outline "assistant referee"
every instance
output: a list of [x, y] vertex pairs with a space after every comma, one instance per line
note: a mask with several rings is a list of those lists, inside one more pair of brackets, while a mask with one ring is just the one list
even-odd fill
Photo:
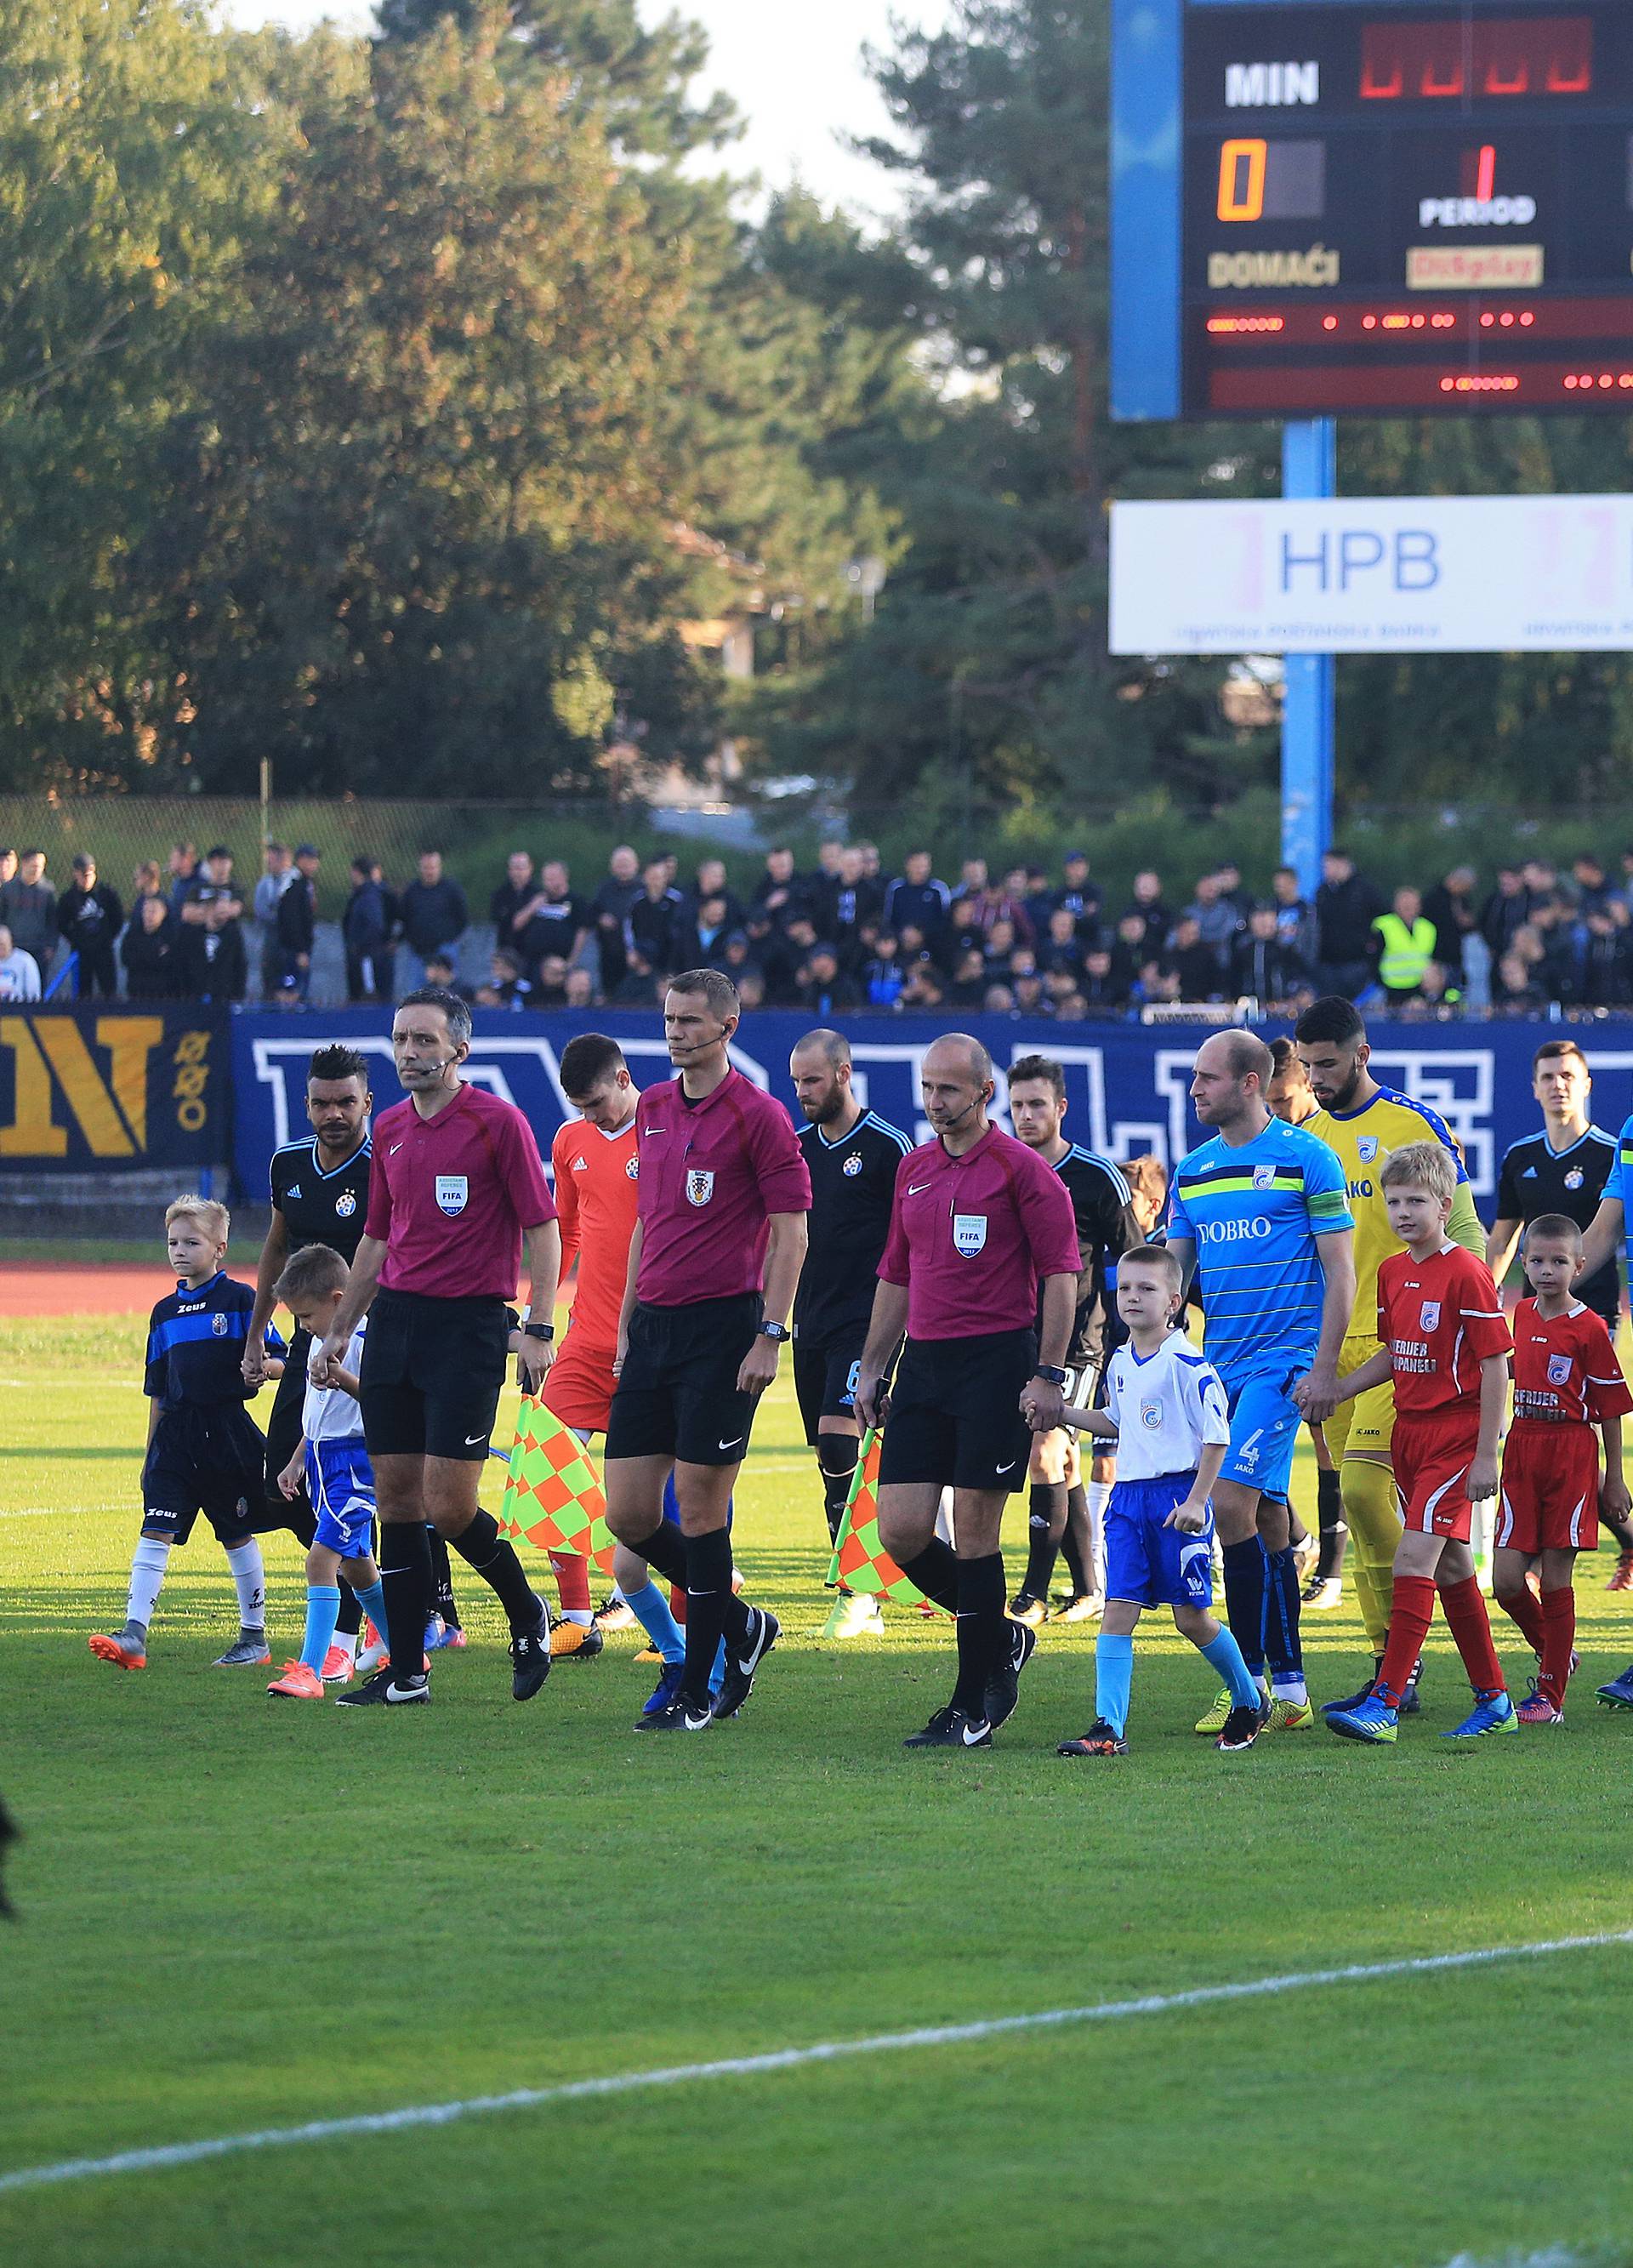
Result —
[[432, 1570], [425, 1523], [431, 1522], [498, 1595], [511, 1625], [514, 1697], [536, 1694], [550, 1668], [548, 1615], [491, 1515], [478, 1508], [478, 1488], [506, 1369], [509, 1318], [524, 1241], [531, 1289], [518, 1366], [524, 1391], [536, 1393], [549, 1366], [561, 1245], [556, 1217], [530, 1124], [516, 1107], [459, 1077], [472, 1044], [470, 1009], [452, 990], [427, 986], [408, 995], [395, 1011], [391, 1045], [406, 1099], [375, 1121], [367, 1219], [346, 1294], [311, 1375], [326, 1385], [363, 1313], [371, 1314], [359, 1384], [364, 1436], [375, 1476], [391, 1661], [338, 1705], [423, 1704], [430, 1697], [423, 1650]]
[[[757, 1668], [781, 1633], [777, 1617], [734, 1596], [728, 1511], [759, 1398], [774, 1376], [805, 1248], [811, 1182], [787, 1111], [730, 1064], [729, 1048], [741, 1015], [736, 989], [722, 972], [701, 968], [673, 977], [664, 998], [665, 1034], [679, 1077], [644, 1090], [637, 1108], [637, 1219], [631, 1243], [604, 1462], [608, 1524], [620, 1542], [686, 1592], [685, 1668], [676, 1699], [642, 1716], [638, 1731], [697, 1730], [736, 1714], [748, 1697]], [[673, 1469], [680, 1525], [663, 1520], [664, 1484]], [[726, 1669], [717, 1694], [710, 1695], [711, 1671], [724, 1636]]]
[[[1070, 1195], [1040, 1155], [990, 1123], [987, 1112], [996, 1089], [990, 1055], [979, 1039], [958, 1034], [939, 1037], [925, 1053], [920, 1079], [923, 1109], [936, 1137], [902, 1160], [855, 1399], [864, 1425], [885, 1425], [878, 1494], [880, 1541], [921, 1591], [957, 1616], [958, 1676], [951, 1701], [904, 1743], [911, 1748], [983, 1748], [1016, 1707], [1019, 1675], [1036, 1645], [1035, 1631], [1006, 1617], [1000, 1531], [1004, 1500], [1026, 1483], [1032, 1434], [1023, 1397], [1041, 1431], [1061, 1424], [1065, 1356], [1076, 1311], [1081, 1260]], [[941, 1491], [953, 1488], [953, 1546], [935, 1534]], [[893, 1390], [882, 1385], [905, 1330], [907, 1342]]]

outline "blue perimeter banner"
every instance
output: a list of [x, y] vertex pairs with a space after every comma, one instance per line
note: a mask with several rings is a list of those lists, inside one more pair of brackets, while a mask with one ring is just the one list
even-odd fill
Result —
[[[1063, 1063], [1069, 1093], [1068, 1134], [1119, 1161], [1150, 1152], [1170, 1166], [1201, 1138], [1187, 1097], [1192, 1059], [1214, 1027], [1068, 1024], [1030, 1020], [857, 1017], [849, 1020], [857, 1096], [917, 1140], [928, 1136], [918, 1102], [922, 1056], [941, 1031], [967, 1029], [984, 1040], [1000, 1067], [1025, 1054], [1041, 1051]], [[1613, 1134], [1633, 1109], [1633, 1021], [1579, 1027], [1529, 1020], [1487, 1024], [1382, 1027], [1372, 1057], [1375, 1076], [1438, 1110], [1463, 1145], [1474, 1189], [1488, 1219], [1503, 1151], [1541, 1123], [1531, 1091], [1531, 1057], [1546, 1038], [1579, 1037], [1596, 1074], [1593, 1116]], [[303, 1108], [306, 1063], [314, 1047], [341, 1041], [364, 1050], [372, 1067], [376, 1111], [402, 1098], [392, 1065], [386, 1018], [379, 1011], [350, 1010], [291, 1016], [236, 1015], [232, 1025], [235, 1123], [234, 1165], [240, 1198], [265, 1200], [272, 1151], [309, 1131]], [[605, 1031], [622, 1045], [638, 1086], [671, 1076], [660, 1020], [654, 1013], [605, 1010], [533, 1014], [478, 1011], [467, 1076], [521, 1107], [533, 1125], [547, 1163], [555, 1131], [572, 1113], [559, 1088], [559, 1051], [579, 1031]], [[739, 1069], [793, 1107], [788, 1056], [813, 1020], [804, 1014], [767, 1011], [746, 1017], [732, 1054]]]

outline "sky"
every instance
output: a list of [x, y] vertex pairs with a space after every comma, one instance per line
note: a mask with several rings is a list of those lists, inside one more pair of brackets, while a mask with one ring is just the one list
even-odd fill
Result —
[[[680, 12], [702, 23], [710, 38], [710, 61], [705, 78], [733, 97], [747, 130], [730, 153], [732, 170], [758, 172], [770, 188], [783, 187], [796, 174], [825, 202], [844, 202], [859, 215], [884, 216], [898, 207], [901, 191], [896, 177], [842, 149], [839, 137], [845, 133], [877, 134], [887, 126], [885, 110], [861, 65], [864, 42], [886, 43], [891, 15], [912, 26], [938, 26], [948, 15], [948, 0], [900, 0], [887, 11], [875, 0], [805, 0], [804, 5], [767, 9], [763, 0], [674, 0]], [[270, 20], [304, 30], [327, 14], [347, 28], [364, 28], [370, 10], [353, 0], [225, 0], [227, 15], [249, 26]], [[669, 0], [641, 0], [642, 14], [651, 20], [668, 11]]]

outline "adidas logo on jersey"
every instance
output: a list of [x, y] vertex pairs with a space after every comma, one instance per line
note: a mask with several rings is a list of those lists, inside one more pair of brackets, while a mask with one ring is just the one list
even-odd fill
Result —
[[287, 1193], [289, 1198], [299, 1198], [302, 1193], [299, 1184], [296, 1183], [291, 1186]]

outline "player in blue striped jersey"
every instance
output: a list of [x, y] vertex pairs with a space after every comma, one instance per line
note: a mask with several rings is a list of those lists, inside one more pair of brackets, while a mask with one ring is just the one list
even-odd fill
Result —
[[[1231, 1396], [1232, 1439], [1212, 1498], [1223, 1553], [1227, 1619], [1250, 1670], [1261, 1679], [1269, 1656], [1274, 1726], [1301, 1730], [1312, 1723], [1298, 1635], [1298, 1586], [1285, 1500], [1300, 1422], [1320, 1422], [1335, 1405], [1337, 1356], [1355, 1296], [1351, 1223], [1342, 1164], [1320, 1140], [1272, 1116], [1264, 1100], [1275, 1066], [1269, 1048], [1250, 1033], [1234, 1029], [1212, 1035], [1197, 1053], [1190, 1094], [1209, 1138], [1181, 1161], [1173, 1176], [1167, 1241], [1196, 1281], [1205, 1312], [1204, 1347]], [[1225, 1692], [1197, 1728], [1216, 1733], [1232, 1705]]]

